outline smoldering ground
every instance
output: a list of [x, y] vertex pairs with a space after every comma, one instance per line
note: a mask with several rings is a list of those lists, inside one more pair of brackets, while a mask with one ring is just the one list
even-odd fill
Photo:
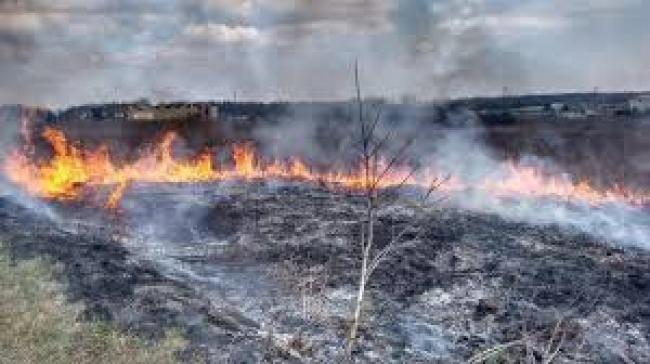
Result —
[[[123, 279], [120, 261], [101, 264], [70, 262], [75, 269], [86, 269], [75, 281], [85, 287], [112, 287], [115, 292], [129, 292], [126, 288], [133, 284], [135, 301], [122, 302], [116, 295], [97, 295], [88, 289], [84, 291], [94, 310], [134, 325], [188, 324], [191, 339], [205, 344], [206, 356], [217, 362], [225, 357], [254, 359], [265, 355], [269, 329], [279, 337], [299, 335], [311, 348], [291, 354], [303, 360], [314, 358], [330, 363], [339, 350], [356, 278], [356, 226], [359, 201], [305, 185], [269, 187], [243, 183], [220, 187], [135, 188], [127, 199], [124, 211], [134, 218], [132, 227], [116, 241], [104, 242], [113, 250], [126, 246], [129, 252], [127, 279]], [[493, 346], [520, 336], [519, 325], [524, 321], [531, 332], [550, 330], [557, 325], [557, 311], [567, 314], [567, 349], [584, 340], [581, 352], [566, 349], [562, 354], [584, 356], [603, 363], [624, 353], [639, 359], [647, 358], [647, 342], [639, 339], [638, 330], [645, 330], [646, 276], [647, 252], [627, 252], [609, 247], [608, 242], [555, 226], [539, 226], [509, 221], [492, 215], [447, 208], [434, 215], [421, 228], [427, 230], [422, 242], [397, 254], [378, 270], [370, 290], [371, 299], [366, 312], [374, 330], [364, 332], [358, 359], [364, 362], [377, 362], [375, 355], [401, 361], [443, 360], [458, 363], [480, 348]], [[71, 218], [82, 216], [79, 235], [69, 236], [64, 250], [55, 246], [66, 242], [47, 238], [47, 234], [60, 234], [50, 226], [39, 227], [37, 236], [45, 242], [38, 247], [67, 252], [91, 249], [93, 258], [105, 259], [102, 239], [113, 234], [111, 225], [99, 230], [86, 210], [68, 209]], [[391, 227], [409, 220], [398, 210], [380, 217], [377, 230], [379, 244], [390, 236]], [[8, 223], [19, 219], [5, 219], [3, 232], [19, 236], [29, 233]], [[173, 280], [161, 285], [159, 275], [146, 271], [153, 268]], [[23, 250], [30, 246], [27, 238], [14, 239]], [[534, 345], [545, 345], [542, 333]], [[18, 215], [20, 208], [4, 212]], [[93, 245], [83, 243], [92, 236]], [[150, 221], [152, 230], [141, 224]], [[188, 225], [201, 233], [195, 236]]]
[[[382, 140], [382, 152], [388, 160], [408, 144], [400, 161], [402, 166], [422, 172], [434, 170], [439, 177], [452, 176], [471, 186], [479, 186], [486, 181], [509, 179], [513, 165], [548, 173], [558, 180], [574, 185], [584, 181], [604, 190], [623, 186], [632, 190], [643, 190], [642, 166], [636, 166], [634, 155], [643, 154], [643, 141], [631, 139], [644, 127], [629, 125], [628, 136], [622, 136], [620, 130], [605, 122], [594, 122], [588, 128], [586, 142], [575, 139], [576, 131], [551, 122], [531, 121], [508, 127], [491, 127], [484, 124], [479, 115], [465, 109], [449, 109], [430, 105], [417, 108], [398, 108], [387, 103], [367, 102], [364, 106], [364, 117], [372, 122], [377, 121], [376, 129], [378, 140]], [[650, 223], [643, 207], [614, 202], [595, 205], [580, 200], [568, 201], [548, 196], [494, 196], [488, 191], [470, 189], [459, 192], [455, 190], [447, 203], [476, 211], [495, 213], [508, 219], [546, 225], [558, 224], [602, 237], [616, 245], [648, 247], [647, 233]], [[299, 157], [313, 165], [333, 169], [343, 169], [353, 167], [359, 163], [360, 133], [357, 111], [353, 103], [345, 106], [300, 105], [288, 108], [287, 116], [270, 123], [259, 123], [250, 133], [261, 147], [262, 154], [276, 158]], [[619, 179], [621, 168], [626, 168], [625, 180]], [[502, 138], [510, 138], [509, 145], [500, 145]], [[601, 155], [604, 151], [608, 151], [596, 160], [584, 156]], [[510, 149], [512, 145], [519, 149], [515, 154]], [[599, 142], [588, 140], [595, 135]], [[532, 136], [528, 128], [534, 124]]]

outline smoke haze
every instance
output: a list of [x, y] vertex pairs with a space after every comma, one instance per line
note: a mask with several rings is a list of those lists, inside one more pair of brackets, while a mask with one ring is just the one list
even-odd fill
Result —
[[[241, 99], [323, 99], [346, 98], [351, 94], [350, 70], [355, 58], [360, 60], [368, 94], [395, 98], [407, 93], [426, 98], [500, 93], [505, 85], [511, 92], [585, 90], [598, 86], [602, 89], [647, 89], [650, 74], [642, 61], [648, 58], [648, 32], [644, 31], [650, 3], [640, 0], [558, 1], [428, 0], [279, 0], [243, 0], [83, 1], [5, 0], [0, 3], [0, 102], [56, 106], [146, 97], [156, 100], [187, 99], [230, 99], [236, 92]], [[598, 33], [599, 42], [589, 41]]]

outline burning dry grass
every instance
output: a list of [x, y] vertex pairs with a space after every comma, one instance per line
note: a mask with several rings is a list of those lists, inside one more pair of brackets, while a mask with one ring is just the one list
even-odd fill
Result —
[[[364, 189], [364, 174], [362, 169], [319, 171], [296, 156], [288, 159], [276, 159], [266, 160], [257, 152], [252, 144], [234, 144], [230, 150], [231, 163], [219, 164], [216, 150], [204, 150], [192, 158], [179, 158], [173, 151], [178, 136], [172, 132], [167, 133], [149, 149], [143, 151], [135, 161], [119, 163], [106, 145], [95, 149], [86, 149], [77, 143], [71, 142], [61, 130], [47, 128], [41, 137], [51, 145], [53, 156], [49, 159], [36, 158], [28, 145], [10, 155], [2, 164], [2, 172], [9, 180], [31, 194], [48, 199], [65, 201], [91, 199], [104, 195], [109, 195], [99, 203], [113, 209], [118, 208], [123, 197], [131, 185], [140, 183], [189, 184], [217, 182], [229, 180], [296, 180], [340, 187], [351, 190]], [[507, 164], [504, 171], [486, 176], [480, 181], [467, 180], [463, 175], [450, 175], [440, 187], [441, 191], [448, 193], [464, 193], [468, 191], [478, 191], [486, 195], [499, 198], [522, 197], [545, 198], [583, 203], [594, 206], [608, 204], [647, 205], [650, 201], [650, 192], [629, 190], [624, 186], [617, 186], [607, 189], [596, 188], [589, 180], [576, 181], [561, 175], [550, 173], [539, 167], [521, 165], [513, 161]], [[371, 187], [388, 188], [406, 184], [428, 188], [431, 180], [438, 180], [443, 173], [431, 165], [414, 174], [408, 167], [380, 158], [376, 167], [382, 183]]]
[[176, 353], [185, 346], [184, 340], [176, 333], [172, 333], [162, 342], [154, 346], [148, 346], [142, 340], [120, 333], [105, 323], [78, 322], [77, 317], [81, 307], [66, 302], [65, 287], [55, 281], [53, 267], [39, 259], [13, 264], [0, 250], [0, 363], [160, 363], [177, 363]]

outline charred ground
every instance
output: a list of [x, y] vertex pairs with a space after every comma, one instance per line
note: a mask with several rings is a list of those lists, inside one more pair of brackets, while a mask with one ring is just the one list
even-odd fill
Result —
[[[259, 360], [334, 362], [342, 346], [357, 275], [357, 221], [360, 203], [353, 198], [310, 187], [243, 183], [207, 186], [134, 188], [119, 219], [79, 207], [59, 206], [56, 223], [3, 197], [0, 206], [0, 230], [16, 259], [45, 254], [62, 264], [72, 299], [85, 302], [88, 318], [112, 319], [122, 327], [153, 338], [166, 327], [182, 327], [192, 341], [193, 349], [212, 361], [254, 362]], [[562, 361], [643, 362], [650, 360], [650, 274], [647, 269], [650, 255], [640, 250], [609, 247], [608, 243], [558, 226], [539, 226], [509, 222], [491, 215], [466, 212], [442, 206], [428, 217], [422, 241], [394, 256], [378, 270], [372, 282], [367, 310], [369, 318], [363, 330], [356, 359], [362, 362], [424, 361], [459, 362], [482, 349], [520, 339], [527, 332], [540, 356], [559, 321], [566, 338], [562, 348]], [[410, 218], [397, 208], [380, 216], [379, 242], [384, 241], [393, 229]]]

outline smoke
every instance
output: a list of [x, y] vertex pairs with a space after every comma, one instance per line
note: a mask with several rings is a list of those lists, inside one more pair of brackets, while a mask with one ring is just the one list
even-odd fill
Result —
[[[502, 150], [490, 140], [490, 129], [485, 128], [477, 115], [465, 109], [445, 108], [436, 111], [424, 106], [409, 107], [384, 104], [376, 106], [366, 102], [364, 111], [368, 120], [380, 115], [376, 132], [378, 140], [390, 135], [381, 151], [389, 158], [408, 141], [412, 142], [406, 152], [406, 158], [412, 167], [420, 167], [418, 178], [424, 178], [425, 172], [432, 170], [439, 176], [453, 176], [447, 187], [443, 185], [440, 193], [451, 206], [472, 211], [497, 215], [507, 220], [540, 225], [555, 225], [601, 238], [609, 244], [640, 247], [650, 250], [650, 220], [643, 208], [620, 202], [594, 204], [578, 199], [565, 199], [555, 196], [534, 195], [509, 193], [504, 195], [485, 189], [486, 181], [507, 181], [513, 179], [512, 160], [504, 157]], [[260, 123], [252, 132], [254, 138], [262, 147], [262, 154], [282, 158], [299, 156], [311, 165], [321, 165], [327, 168], [341, 168], [350, 167], [359, 151], [360, 130], [356, 122], [354, 105], [330, 104], [326, 106], [307, 104], [293, 107], [289, 115], [277, 121]], [[600, 157], [600, 163], [585, 158], [603, 147], [609, 155], [622, 152], [611, 149], [619, 145], [620, 133], [606, 125], [599, 125], [598, 145], [578, 143], [567, 140], [561, 129], [554, 131], [552, 125], [546, 125], [540, 130], [533, 131], [535, 145], [522, 145], [531, 142], [525, 128], [511, 132], [508, 136], [519, 149], [516, 161], [519, 166], [549, 173], [554, 178], [574, 184], [581, 178], [586, 178], [597, 187], [612, 186], [612, 173], [617, 173], [617, 164], [604, 161], [607, 156]], [[541, 144], [543, 153], [534, 154]], [[635, 186], [630, 179], [624, 187]], [[457, 180], [464, 185], [455, 190]], [[579, 175], [580, 170], [587, 174]]]
[[[450, 193], [450, 205], [477, 212], [495, 214], [507, 220], [542, 225], [556, 225], [602, 238], [606, 243], [622, 246], [631, 246], [650, 249], [650, 219], [644, 209], [621, 203], [608, 203], [596, 206], [583, 201], [565, 201], [550, 197], [546, 198], [537, 196], [498, 196], [486, 191], [470, 190]], [[509, 176], [510, 170], [509, 162], [497, 157], [492, 149], [486, 144], [485, 130], [479, 127], [471, 129], [448, 131], [443, 138], [436, 142], [436, 151], [428, 156], [428, 161], [444, 174], [452, 176], [460, 176], [461, 180], [477, 185], [486, 180], [500, 180]], [[520, 159], [520, 165], [533, 167], [539, 170], [552, 171], [555, 176], [565, 175], [570, 181], [570, 175], [564, 167], [551, 160], [532, 155], [522, 155]]]
[[[470, 89], [478, 93], [493, 93], [504, 85], [509, 85], [519, 88], [525, 87], [527, 75], [522, 65], [523, 61], [518, 55], [498, 47], [499, 42], [491, 31], [476, 21], [490, 12], [481, 1], [451, 1], [433, 2], [425, 0], [409, 0], [399, 2], [392, 15], [396, 28], [397, 43], [405, 48], [405, 66], [419, 71], [409, 76], [410, 83], [415, 88], [409, 92], [420, 94], [427, 94], [423, 87], [434, 88], [437, 96], [460, 95]], [[417, 80], [428, 80], [425, 84]]]
[[0, 58], [0, 62], [24, 62], [28, 60], [32, 54], [35, 45], [35, 41], [34, 37], [28, 34], [18, 34], [7, 32], [0, 32]]
[[[435, 171], [438, 176], [453, 176], [448, 190], [444, 184], [439, 192], [451, 206], [482, 213], [495, 214], [508, 220], [543, 225], [557, 225], [596, 236], [611, 244], [650, 249], [647, 237], [650, 232], [650, 220], [643, 209], [621, 202], [604, 203], [595, 205], [579, 199], [564, 199], [551, 196], [510, 193], [500, 194], [490, 190], [486, 181], [506, 181], [513, 176], [512, 165], [489, 140], [490, 129], [484, 128], [478, 116], [465, 109], [423, 106], [408, 106], [365, 102], [364, 110], [367, 120], [379, 120], [376, 129], [377, 142], [387, 135], [381, 150], [383, 156], [390, 158], [409, 142], [405, 160], [412, 167], [421, 167], [416, 176], [423, 183], [428, 171]], [[298, 157], [312, 167], [340, 171], [358, 167], [360, 131], [352, 103], [287, 105], [290, 111], [278, 119], [260, 121], [254, 124], [249, 136], [259, 147], [262, 157], [285, 159]], [[123, 208], [133, 220], [129, 223], [136, 228], [138, 234], [155, 240], [188, 241], [196, 242], [203, 240], [204, 232], [197, 230], [210, 204], [203, 186], [186, 186], [163, 188], [156, 187], [132, 201], [126, 197]], [[3, 133], [1, 153], [5, 156], [19, 144], [21, 117], [26, 112], [19, 107], [6, 107], [0, 114], [7, 133]], [[553, 176], [575, 182], [575, 175], [555, 160], [527, 153], [526, 148], [521, 148], [517, 164], [543, 171], [551, 171]], [[17, 188], [0, 181], [0, 193], [11, 198], [36, 211], [45, 212], [55, 219], [55, 214], [45, 209], [46, 205], [22, 194]], [[570, 149], [560, 136], [550, 133], [537, 136], [548, 141], [553, 148]], [[175, 147], [176, 155], [193, 155], [197, 151], [188, 145], [179, 142]], [[160, 209], [153, 207], [161, 196], [170, 201], [170, 206]], [[510, 137], [525, 140], [526, 136], [511, 133]], [[209, 195], [216, 198], [221, 194], [213, 190]], [[462, 182], [459, 188], [454, 184], [458, 181]]]
[[[0, 102], [63, 105], [142, 98], [167, 101], [177, 98], [228, 99], [236, 91], [241, 99], [325, 99], [346, 98], [350, 93], [349, 72], [355, 58], [361, 61], [368, 94], [394, 98], [408, 93], [424, 98], [500, 93], [505, 85], [515, 92], [590, 89], [596, 84], [602, 88], [641, 88], [648, 80], [646, 68], [640, 65], [647, 54], [647, 32], [643, 32], [648, 4], [640, 1], [608, 2], [592, 7], [532, 0], [514, 3], [477, 0], [357, 0], [299, 1], [189, 0], [137, 1], [20, 0], [0, 2]], [[604, 42], [592, 42], [595, 33]]]
[[[2, 106], [4, 107], [0, 107], [0, 125], [2, 129], [2, 133], [0, 133], [0, 167], [2, 166], [4, 161], [15, 148], [19, 145], [20, 139], [20, 107]], [[19, 193], [19, 189], [9, 183], [4, 179], [4, 173], [0, 173], [0, 197], [16, 196]]]
[[351, 120], [350, 107], [344, 104], [299, 104], [288, 107], [287, 114], [274, 121], [265, 120], [256, 125], [252, 132], [252, 137], [258, 144], [263, 155], [269, 156], [280, 159], [298, 157], [312, 165], [333, 168], [338, 164], [344, 163], [348, 158], [357, 128]]
[[155, 101], [167, 101], [177, 98], [213, 99], [228, 98], [236, 91], [242, 99], [328, 99], [347, 98], [350, 93], [349, 70], [355, 59], [361, 60], [368, 93], [393, 97], [408, 93], [429, 97], [442, 97], [468, 92], [469, 87], [477, 93], [499, 90], [503, 84], [522, 85], [526, 78], [517, 55], [500, 48], [489, 30], [480, 24], [470, 24], [467, 20], [489, 11], [480, 2], [447, 0], [435, 3], [421, 0], [321, 1], [236, 1], [167, 0], [159, 2], [103, 1], [81, 2], [69, 0], [56, 3], [37, 1], [0, 2], [0, 76], [3, 80], [0, 102], [66, 105], [147, 97]]
[[59, 220], [53, 209], [44, 202], [27, 195], [25, 192], [5, 179], [3, 168], [5, 159], [11, 156], [11, 153], [24, 146], [25, 129], [23, 122], [25, 122], [24, 115], [24, 110], [22, 106], [2, 106], [0, 109], [0, 127], [3, 131], [0, 134], [0, 199], [4, 198], [12, 200], [20, 205], [33, 211], [38, 215], [54, 220]]

